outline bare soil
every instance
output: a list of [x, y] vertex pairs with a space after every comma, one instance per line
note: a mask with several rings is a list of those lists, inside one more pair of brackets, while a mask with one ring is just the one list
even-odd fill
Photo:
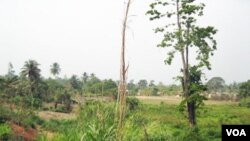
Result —
[[11, 126], [12, 130], [16, 137], [17, 136], [21, 137], [26, 141], [34, 141], [37, 137], [38, 133], [36, 129], [30, 128], [26, 129], [23, 127], [17, 124], [12, 123]]
[[76, 118], [76, 114], [71, 112], [72, 113], [62, 113], [58, 112], [46, 111], [42, 111], [38, 113], [38, 116], [43, 119], [46, 120], [54, 119], [55, 120], [64, 120], [62, 119], [66, 120], [76, 119], [74, 118]]

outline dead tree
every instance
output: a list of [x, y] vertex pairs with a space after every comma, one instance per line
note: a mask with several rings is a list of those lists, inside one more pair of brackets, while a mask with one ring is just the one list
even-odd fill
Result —
[[128, 69], [128, 65], [126, 65], [125, 58], [126, 39], [126, 32], [128, 15], [131, 2], [131, 0], [128, 0], [128, 1], [126, 5], [125, 14], [122, 27], [122, 42], [121, 53], [121, 57], [120, 75], [120, 79], [118, 96], [117, 113], [118, 124], [117, 131], [117, 139], [118, 141], [122, 141], [123, 139], [123, 132], [125, 121], [124, 123], [125, 118], [126, 108], [126, 84]]

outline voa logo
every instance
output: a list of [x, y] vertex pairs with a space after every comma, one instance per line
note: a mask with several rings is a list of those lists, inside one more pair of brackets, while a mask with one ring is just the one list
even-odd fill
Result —
[[246, 136], [246, 133], [244, 129], [238, 130], [240, 129], [226, 129], [226, 131], [228, 136], [234, 135], [232, 136]]

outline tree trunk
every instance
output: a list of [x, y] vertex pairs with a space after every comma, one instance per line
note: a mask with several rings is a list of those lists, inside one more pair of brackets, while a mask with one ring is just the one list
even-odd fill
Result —
[[57, 106], [58, 104], [56, 100], [54, 107], [56, 110], [57, 108]]
[[130, 5], [131, 1], [132, 0], [128, 0], [126, 8], [125, 15], [123, 23], [122, 32], [122, 39], [121, 56], [121, 60], [120, 77], [119, 92], [118, 94], [119, 96], [117, 108], [117, 116], [118, 120], [117, 135], [117, 139], [118, 141], [122, 141], [123, 139], [124, 134], [124, 130], [123, 130], [125, 122], [126, 106], [126, 84], [128, 65], [126, 68], [125, 59], [125, 50], [126, 44], [125, 46], [126, 38], [126, 31], [128, 15]]
[[[189, 71], [189, 44], [185, 45], [184, 44], [182, 36], [182, 28], [181, 24], [179, 10], [180, 12], [179, 4], [180, 6], [180, 0], [176, 0], [176, 4], [177, 18], [177, 23], [178, 29], [180, 33], [179, 37], [178, 38], [180, 47], [182, 48], [181, 53], [182, 62], [183, 66], [183, 81], [182, 86], [183, 84], [183, 90], [184, 96], [187, 100], [188, 101], [189, 96], [190, 98], [190, 88]], [[191, 102], [187, 102], [188, 120], [189, 120], [190, 126], [194, 126], [196, 122], [195, 119], [195, 103]], [[188, 27], [188, 31], [187, 34], [189, 34], [189, 28], [191, 27]]]
[[188, 119], [191, 127], [196, 125], [195, 109], [195, 103], [193, 102], [188, 102], [187, 105], [188, 115]]

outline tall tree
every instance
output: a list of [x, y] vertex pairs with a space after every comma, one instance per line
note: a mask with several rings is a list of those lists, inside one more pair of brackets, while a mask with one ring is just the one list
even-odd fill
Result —
[[26, 61], [22, 69], [21, 74], [22, 77], [29, 77], [27, 78], [31, 81], [29, 82], [35, 82], [39, 80], [40, 78], [40, 74], [41, 70], [38, 68], [39, 64], [34, 60], [29, 60], [27, 61]]
[[117, 136], [117, 140], [120, 141], [122, 141], [123, 140], [124, 132], [123, 130], [125, 122], [124, 123], [125, 118], [126, 108], [126, 82], [127, 78], [128, 66], [126, 66], [125, 59], [126, 38], [126, 34], [128, 15], [129, 11], [131, 2], [131, 0], [128, 0], [126, 4], [124, 20], [123, 19], [122, 32], [122, 39], [121, 54], [120, 79], [118, 97], [117, 113], [118, 121]]
[[56, 78], [57, 74], [58, 76], [61, 70], [60, 65], [56, 62], [55, 62], [49, 67], [51, 67], [50, 71]]
[[34, 96], [39, 93], [36, 91], [38, 90], [38, 86], [40, 79], [41, 81], [40, 76], [40, 72], [42, 71], [38, 68], [39, 64], [34, 60], [30, 60], [26, 61], [22, 69], [21, 73], [21, 77], [24, 78], [28, 78], [30, 87], [30, 92], [32, 99], [31, 104], [33, 108], [34, 102]]
[[[217, 30], [210, 26], [204, 27], [200, 27], [196, 22], [198, 16], [203, 16], [203, 10], [205, 6], [203, 3], [199, 4], [194, 0], [155, 0], [150, 6], [150, 10], [146, 12], [150, 16], [150, 20], [159, 20], [164, 19], [169, 22], [166, 25], [164, 20], [164, 23], [162, 27], [157, 27], [155, 30], [156, 33], [163, 33], [163, 38], [158, 47], [166, 47], [170, 50], [167, 55], [165, 62], [170, 65], [176, 53], [179, 53], [181, 58], [182, 64], [182, 69], [181, 69], [183, 81], [183, 92], [186, 99], [187, 99], [191, 96], [190, 89], [190, 71], [189, 67], [190, 63], [189, 57], [190, 51], [195, 51], [196, 55], [197, 68], [206, 67], [211, 70], [209, 59], [213, 52], [216, 48], [216, 42], [213, 37]], [[196, 125], [195, 116], [195, 102], [193, 101], [186, 100], [187, 102], [188, 119], [191, 126]]]

